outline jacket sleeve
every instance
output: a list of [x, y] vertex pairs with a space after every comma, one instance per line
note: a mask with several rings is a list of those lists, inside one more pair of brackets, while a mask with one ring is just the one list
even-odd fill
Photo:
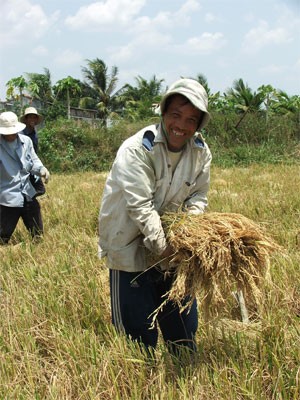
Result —
[[198, 214], [203, 213], [208, 204], [207, 195], [209, 189], [210, 179], [210, 167], [212, 158], [210, 150], [207, 147], [207, 153], [206, 151], [205, 159], [203, 163], [200, 171], [196, 178], [195, 187], [193, 191], [189, 197], [185, 200], [184, 205], [185, 210], [190, 213], [194, 214]]
[[112, 173], [119, 186], [123, 192], [126, 204], [126, 209], [129, 216], [136, 225], [144, 237], [144, 245], [152, 252], [156, 254], [161, 254], [167, 246], [164, 232], [162, 226], [160, 217], [154, 206], [154, 196], [156, 185], [156, 180], [153, 166], [153, 162], [147, 150], [143, 148], [126, 148], [118, 155], [112, 169]]

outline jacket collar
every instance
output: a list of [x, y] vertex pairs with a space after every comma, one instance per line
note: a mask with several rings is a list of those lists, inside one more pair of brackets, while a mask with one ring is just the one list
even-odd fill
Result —
[[[16, 159], [16, 155], [15, 153], [5, 140], [1, 137], [0, 144], [5, 151], [14, 159]], [[24, 139], [23, 141], [22, 135], [18, 134], [17, 139], [16, 137], [17, 144], [16, 151], [19, 157], [20, 157], [20, 144], [23, 145], [24, 143]]]

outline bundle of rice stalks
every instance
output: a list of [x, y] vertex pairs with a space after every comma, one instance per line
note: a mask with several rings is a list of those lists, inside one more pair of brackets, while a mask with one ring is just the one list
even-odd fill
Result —
[[197, 296], [202, 298], [202, 309], [206, 319], [214, 313], [218, 314], [234, 291], [242, 291], [247, 299], [251, 299], [255, 304], [259, 305], [262, 297], [261, 286], [268, 274], [271, 253], [280, 247], [269, 237], [261, 226], [241, 214], [211, 212], [198, 215], [194, 215], [186, 213], [167, 213], [161, 218], [168, 241], [174, 249], [174, 254], [168, 261], [168, 269], [175, 268], [175, 278], [171, 289], [168, 293], [165, 301], [171, 300], [180, 304], [185, 296], [190, 296], [191, 301], [187, 304], [187, 308]]

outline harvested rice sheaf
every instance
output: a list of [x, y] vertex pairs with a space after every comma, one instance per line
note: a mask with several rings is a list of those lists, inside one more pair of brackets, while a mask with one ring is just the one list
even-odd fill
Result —
[[201, 294], [203, 311], [206, 318], [211, 314], [221, 309], [234, 290], [241, 290], [248, 299], [258, 305], [261, 300], [261, 285], [268, 275], [271, 254], [280, 247], [267, 235], [263, 227], [241, 214], [209, 212], [204, 214], [196, 215], [185, 213], [168, 213], [162, 216], [162, 222], [168, 241], [174, 249], [174, 254], [168, 261], [169, 269], [175, 268], [175, 279], [171, 289], [167, 295], [166, 301], [171, 300], [181, 304], [182, 299], [188, 295], [192, 298], [186, 307], [190, 306], [192, 301], [197, 295]]

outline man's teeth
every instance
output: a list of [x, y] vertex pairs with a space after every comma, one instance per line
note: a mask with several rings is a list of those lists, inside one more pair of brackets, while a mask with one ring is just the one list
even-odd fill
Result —
[[173, 132], [175, 136], [183, 136], [184, 134], [185, 133], [174, 131]]

